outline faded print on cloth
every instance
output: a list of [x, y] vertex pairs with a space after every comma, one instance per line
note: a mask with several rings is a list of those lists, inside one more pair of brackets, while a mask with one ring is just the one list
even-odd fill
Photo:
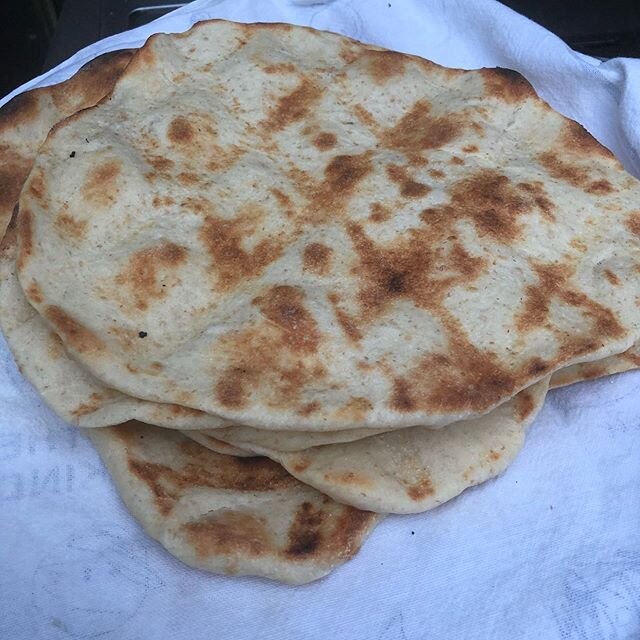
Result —
[[596, 558], [590, 561], [577, 562], [569, 571], [563, 582], [561, 604], [554, 610], [554, 617], [562, 640], [637, 640], [640, 626], [640, 552], [619, 551], [614, 555], [613, 560], [601, 562]]
[[91, 638], [115, 632], [137, 615], [151, 591], [162, 586], [163, 582], [157, 573], [149, 567], [146, 550], [142, 541], [115, 528], [102, 529], [97, 526], [94, 530], [71, 536], [62, 549], [58, 549], [42, 558], [32, 577], [32, 601], [41, 623], [51, 629], [51, 638]]

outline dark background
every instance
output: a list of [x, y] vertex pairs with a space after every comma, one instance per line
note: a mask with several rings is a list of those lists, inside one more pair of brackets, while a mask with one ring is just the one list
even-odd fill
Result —
[[[186, 2], [186, 0], [0, 0], [0, 97], [17, 86], [67, 58], [79, 49], [101, 38], [145, 23]], [[552, 30], [577, 50], [602, 58], [621, 56], [640, 57], [640, 0], [629, 1], [623, 0], [502, 0], [505, 4]], [[161, 6], [165, 9], [152, 8]]]

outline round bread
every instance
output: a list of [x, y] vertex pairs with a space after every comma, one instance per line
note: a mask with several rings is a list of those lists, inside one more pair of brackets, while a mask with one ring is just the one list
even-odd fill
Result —
[[293, 478], [279, 465], [266, 458], [242, 458], [214, 453], [174, 431], [132, 422], [120, 426], [86, 430], [108, 469], [125, 504], [147, 532], [172, 554], [184, 562], [199, 569], [230, 575], [257, 575], [289, 583], [299, 584], [318, 579], [354, 556], [366, 538], [383, 516], [339, 504]]
[[134, 56], [109, 98], [58, 125], [41, 149], [20, 200], [18, 274], [29, 299], [76, 359], [105, 384], [142, 399], [185, 405], [242, 424], [270, 429], [335, 430], [369, 427], [439, 426], [484, 414], [556, 369], [625, 351], [639, 335], [640, 220], [638, 183], [583, 128], [552, 111], [520, 76], [498, 70], [457, 71], [325, 33], [284, 25], [243, 25], [216, 21], [201, 23], [183, 35], [155, 35]]
[[542, 407], [548, 386], [547, 378], [520, 393], [482, 417], [451, 424], [439, 430], [420, 426], [393, 431], [351, 442], [318, 446], [298, 451], [279, 451], [243, 442], [242, 448], [255, 454], [267, 456], [281, 464], [296, 478], [339, 501], [362, 509], [384, 513], [416, 513], [426, 511], [452, 499], [466, 489], [496, 476], [504, 471], [520, 451], [524, 443], [526, 431]]

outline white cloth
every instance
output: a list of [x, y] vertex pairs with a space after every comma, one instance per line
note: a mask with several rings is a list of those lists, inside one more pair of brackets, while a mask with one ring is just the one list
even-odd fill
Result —
[[[390, 517], [375, 531], [356, 558], [319, 583], [293, 588], [253, 578], [222, 578], [187, 568], [147, 538], [122, 506], [95, 452], [79, 433], [56, 418], [18, 373], [5, 344], [0, 340], [0, 639], [88, 638], [111, 640], [218, 638], [222, 639], [475, 640], [630, 640], [640, 638], [640, 371], [552, 392], [542, 413], [530, 431], [524, 451], [504, 475], [425, 515]], [[491, 0], [337, 0], [325, 3], [236, 0], [199, 0], [156, 22], [87, 47], [56, 69], [20, 88], [55, 83], [71, 75], [80, 65], [104, 51], [140, 45], [152, 31], [182, 31], [199, 19], [221, 17], [243, 21], [281, 21], [312, 25], [458, 67], [503, 66], [520, 70], [555, 108], [583, 123], [635, 173], [640, 175], [640, 61], [618, 59], [602, 63], [572, 51], [551, 33]]]

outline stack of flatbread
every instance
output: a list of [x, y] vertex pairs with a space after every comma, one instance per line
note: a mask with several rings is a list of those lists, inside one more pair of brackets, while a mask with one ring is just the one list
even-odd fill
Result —
[[353, 556], [384, 514], [425, 512], [503, 471], [521, 449], [528, 428], [550, 388], [639, 366], [634, 343], [640, 336], [640, 187], [607, 150], [578, 125], [550, 109], [519, 74], [502, 70], [462, 71], [302, 27], [210, 21], [179, 35], [155, 35], [137, 52], [123, 51], [96, 59], [65, 83], [24, 93], [0, 110], [0, 224], [4, 233], [0, 258], [1, 327], [19, 368], [60, 416], [83, 429], [95, 444], [132, 515], [170, 552], [192, 566], [220, 573], [260, 575], [296, 584], [316, 579]]

